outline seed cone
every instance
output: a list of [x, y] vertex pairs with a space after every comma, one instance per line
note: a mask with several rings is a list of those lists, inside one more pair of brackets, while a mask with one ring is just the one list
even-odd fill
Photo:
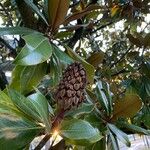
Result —
[[86, 72], [81, 63], [77, 62], [74, 63], [68, 66], [63, 74], [63, 77], [59, 84], [57, 89], [55, 93], [55, 98], [60, 109], [66, 110], [70, 110], [72, 107], [77, 106], [81, 103], [82, 103], [85, 98], [84, 91], [87, 81], [86, 76]]

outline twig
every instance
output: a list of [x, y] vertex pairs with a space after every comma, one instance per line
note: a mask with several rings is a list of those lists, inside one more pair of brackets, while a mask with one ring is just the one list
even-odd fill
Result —
[[117, 64], [127, 55], [130, 50], [131, 50], [132, 46], [130, 46], [126, 52], [120, 57], [121, 58], [117, 60], [117, 61], [110, 65], [110, 69], [111, 68]]

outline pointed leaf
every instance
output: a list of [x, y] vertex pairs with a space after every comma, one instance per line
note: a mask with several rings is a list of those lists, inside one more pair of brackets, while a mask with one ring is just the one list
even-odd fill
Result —
[[135, 133], [143, 134], [148, 135], [150, 135], [150, 130], [147, 130], [138, 126], [136, 126], [136, 125], [123, 122], [121, 123], [121, 127], [122, 127], [134, 132]]
[[9, 87], [18, 91], [22, 93], [23, 94], [27, 94], [33, 90], [33, 88], [37, 86], [46, 73], [47, 65], [46, 63], [41, 63], [43, 64], [39, 64], [34, 66], [19, 66], [19, 65], [15, 67], [12, 73], [12, 80], [9, 86]]
[[85, 145], [94, 143], [98, 141], [102, 138], [102, 136], [97, 128], [92, 127], [88, 122], [81, 120], [75, 119], [71, 119], [73, 120], [67, 120], [62, 122], [60, 130], [60, 134], [69, 142], [76, 145]]
[[34, 34], [38, 34], [43, 35], [37, 31], [24, 27], [18, 27], [20, 26], [16, 27], [6, 27], [0, 28], [0, 36], [7, 35], [21, 35]]
[[43, 12], [40, 12], [39, 8], [30, 0], [23, 0], [25, 1], [27, 5], [29, 5], [36, 14], [41, 17], [41, 18], [48, 26], [48, 23], [46, 19], [42, 13]]
[[48, 104], [47, 101], [43, 95], [39, 92], [36, 93], [27, 98], [22, 95], [16, 91], [14, 90], [8, 90], [8, 92], [15, 106], [17, 106], [20, 111], [21, 111], [35, 120], [44, 124], [45, 124], [45, 125], [47, 129], [47, 131], [50, 131], [51, 126], [49, 120]]
[[112, 111], [112, 103], [111, 92], [110, 92], [108, 83], [100, 81], [98, 81], [97, 84], [96, 88], [96, 92], [97, 98], [100, 103], [105, 110], [108, 116], [110, 116]]
[[115, 125], [111, 124], [108, 123], [107, 125], [110, 130], [117, 136], [117, 138], [129, 147], [130, 147], [131, 144], [127, 135], [128, 134], [126, 134], [116, 127]]
[[19, 65], [27, 66], [31, 65], [35, 65], [41, 63], [42, 63], [49, 59], [52, 54], [52, 47], [50, 43], [49, 42], [48, 38], [44, 37], [45, 36], [32, 34], [30, 35], [24, 36], [23, 38], [25, 39], [26, 43], [26, 44], [22, 49], [21, 51], [16, 58], [14, 62], [15, 63]]
[[18, 149], [22, 149], [28, 144], [41, 132], [42, 132], [43, 129], [44, 128], [38, 125], [33, 122], [27, 121], [29, 120], [24, 120], [21, 118], [17, 116], [5, 114], [0, 114], [0, 144], [1, 150]]

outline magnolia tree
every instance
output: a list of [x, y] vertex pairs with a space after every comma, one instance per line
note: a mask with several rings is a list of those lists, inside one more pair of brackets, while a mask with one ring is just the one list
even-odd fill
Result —
[[[19, 149], [29, 149], [30, 145], [34, 138], [43, 135], [40, 142], [35, 146], [35, 150], [40, 150], [50, 139], [49, 149], [54, 150], [63, 150], [67, 149], [80, 150], [103, 150], [108, 149], [113, 150], [119, 150], [118, 140], [129, 147], [131, 144], [128, 135], [136, 133], [144, 135], [150, 135], [150, 121], [150, 53], [149, 49], [150, 45], [150, 13], [149, 15], [150, 5], [149, 0], [64, 0], [1, 0], [0, 5], [0, 14], [2, 25], [0, 29], [0, 62], [0, 129], [0, 150]], [[10, 71], [12, 74], [9, 82], [4, 73]]]

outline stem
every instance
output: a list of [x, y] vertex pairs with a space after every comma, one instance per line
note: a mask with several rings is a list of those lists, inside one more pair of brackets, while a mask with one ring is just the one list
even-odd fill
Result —
[[[65, 111], [63, 110], [61, 110], [60, 113], [58, 113], [54, 120], [52, 124], [52, 131], [54, 131], [58, 126], [62, 120], [63, 120]], [[41, 150], [42, 148], [52, 136], [52, 134], [46, 134], [45, 136], [35, 148], [34, 150]], [[53, 142], [52, 143], [53, 145]]]

